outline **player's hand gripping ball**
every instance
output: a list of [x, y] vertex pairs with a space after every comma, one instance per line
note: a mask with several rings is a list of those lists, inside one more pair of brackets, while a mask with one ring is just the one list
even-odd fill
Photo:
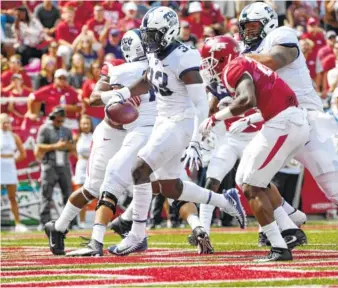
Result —
[[130, 101], [125, 102], [119, 101], [121, 102], [110, 102], [106, 105], [105, 110], [106, 115], [113, 123], [120, 124], [129, 124], [136, 120], [138, 118], [139, 114], [137, 108], [139, 104], [136, 100], [131, 98]]

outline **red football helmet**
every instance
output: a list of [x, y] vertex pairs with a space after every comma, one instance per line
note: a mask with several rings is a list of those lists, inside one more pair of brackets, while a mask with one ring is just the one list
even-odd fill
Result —
[[214, 81], [221, 82], [220, 75], [227, 64], [232, 60], [239, 56], [240, 50], [238, 43], [232, 37], [223, 35], [206, 39], [201, 51], [202, 59], [201, 75], [203, 79], [208, 85]]

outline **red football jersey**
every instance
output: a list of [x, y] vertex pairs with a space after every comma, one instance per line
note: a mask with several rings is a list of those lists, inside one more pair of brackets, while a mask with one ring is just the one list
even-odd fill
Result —
[[240, 80], [245, 73], [251, 77], [254, 83], [256, 96], [257, 107], [260, 111], [265, 121], [267, 121], [289, 107], [294, 106], [298, 106], [298, 102], [294, 93], [291, 89], [275, 72], [263, 65], [249, 58], [242, 56], [240, 56], [230, 62], [224, 69], [222, 79], [225, 88], [230, 92], [232, 96], [235, 96], [235, 89], [239, 80]]

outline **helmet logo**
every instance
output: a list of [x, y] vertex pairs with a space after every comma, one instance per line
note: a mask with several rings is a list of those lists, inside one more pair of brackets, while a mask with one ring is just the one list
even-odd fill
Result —
[[177, 24], [177, 20], [176, 15], [174, 12], [170, 11], [166, 13], [163, 16], [163, 17], [168, 23], [168, 24], [170, 27]]
[[221, 51], [221, 50], [226, 48], [227, 43], [214, 43], [211, 47], [209, 51], [210, 53], [212, 52]]
[[130, 51], [130, 47], [132, 43], [133, 39], [130, 37], [126, 38], [123, 38], [121, 44], [123, 52], [124, 51]]

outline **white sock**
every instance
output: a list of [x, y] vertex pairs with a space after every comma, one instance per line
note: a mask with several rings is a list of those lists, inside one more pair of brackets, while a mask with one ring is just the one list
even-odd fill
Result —
[[219, 194], [212, 191], [199, 186], [196, 184], [192, 182], [187, 181], [183, 181], [183, 190], [178, 200], [182, 200], [190, 202], [205, 204], [208, 204], [224, 209], [225, 211], [233, 209], [231, 204], [225, 198], [222, 194]]
[[201, 226], [202, 226], [200, 221], [197, 215], [193, 214], [192, 214], [188, 216], [187, 221], [193, 231], [196, 227]]
[[93, 225], [93, 229], [91, 238], [94, 239], [99, 242], [103, 244], [104, 242], [104, 236], [106, 231], [106, 227], [105, 225], [96, 223], [96, 224]]
[[209, 236], [210, 234], [210, 229], [213, 213], [215, 207], [211, 205], [205, 204], [201, 204], [200, 207], [200, 212], [199, 217], [202, 225], [205, 229], [208, 234]]
[[141, 238], [145, 238], [146, 225], [148, 213], [152, 198], [152, 188], [151, 183], [145, 183], [138, 185], [133, 185], [133, 197], [134, 203], [132, 219], [133, 219], [133, 223], [131, 233]]
[[122, 219], [128, 221], [132, 221], [132, 215], [133, 211], [134, 199], [133, 199], [127, 208], [123, 213], [121, 216]]
[[294, 222], [297, 227], [299, 227], [304, 224], [307, 220], [307, 218], [306, 214], [301, 211], [297, 209], [297, 210], [293, 212], [294, 213], [288, 215], [293, 222]]
[[79, 214], [82, 209], [83, 208], [78, 208], [75, 206], [68, 200], [60, 216], [56, 221], [55, 224], [55, 228], [57, 231], [64, 232], [66, 231], [71, 221]]
[[283, 201], [282, 206], [286, 213], [289, 214], [293, 213], [298, 209], [296, 209], [292, 206], [283, 198]]
[[296, 229], [298, 228], [290, 218], [283, 208], [281, 206], [274, 210], [274, 217], [278, 225], [282, 232], [283, 231], [289, 229]]
[[262, 230], [265, 234], [270, 242], [272, 247], [285, 248], [287, 248], [287, 246], [283, 238], [282, 237], [276, 222], [275, 220], [274, 222], [262, 227]]

